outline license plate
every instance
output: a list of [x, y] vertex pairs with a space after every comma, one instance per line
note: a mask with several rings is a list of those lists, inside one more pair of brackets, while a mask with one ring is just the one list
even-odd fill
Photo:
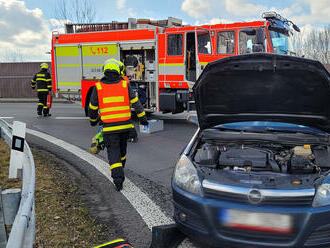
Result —
[[269, 213], [265, 213], [246, 211], [230, 209], [225, 209], [221, 211], [220, 219], [223, 225], [227, 227], [249, 230], [267, 232], [279, 233], [283, 233], [283, 234], [292, 232], [292, 224], [293, 226], [292, 216], [283, 214]]

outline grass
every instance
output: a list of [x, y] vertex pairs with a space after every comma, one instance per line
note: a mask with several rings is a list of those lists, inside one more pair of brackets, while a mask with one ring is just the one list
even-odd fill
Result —
[[[50, 247], [54, 248], [91, 247], [101, 244], [106, 241], [107, 236], [106, 227], [98, 224], [89, 214], [88, 210], [80, 199], [78, 193], [79, 187], [71, 183], [65, 171], [61, 170], [62, 166], [58, 166], [58, 160], [54, 160], [46, 153], [40, 150], [32, 149], [34, 155], [36, 170], [36, 186], [35, 193], [36, 215], [36, 233], [35, 248], [43, 248]], [[9, 149], [2, 139], [0, 139], [0, 186], [2, 189], [16, 187], [21, 187], [19, 180], [8, 180], [9, 160]]]

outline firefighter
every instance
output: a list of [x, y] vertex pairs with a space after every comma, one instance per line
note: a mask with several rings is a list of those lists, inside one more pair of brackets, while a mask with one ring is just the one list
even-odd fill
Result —
[[124, 63], [114, 59], [109, 59], [104, 64], [103, 68], [104, 76], [100, 81], [96, 83], [96, 87], [93, 91], [91, 97], [88, 114], [90, 119], [90, 125], [95, 126], [99, 121], [103, 126], [103, 136], [104, 144], [107, 149], [108, 158], [112, 177], [115, 187], [119, 192], [123, 187], [123, 183], [125, 178], [123, 168], [126, 162], [127, 141], [134, 127], [131, 120], [131, 111], [130, 104], [134, 108], [142, 125], [149, 125], [143, 107], [131, 87], [126, 77], [123, 77]]
[[52, 88], [51, 76], [48, 70], [48, 64], [46, 63], [42, 63], [40, 64], [41, 70], [37, 73], [36, 73], [31, 81], [31, 85], [32, 89], [38, 88], [37, 89], [37, 95], [39, 100], [38, 103], [37, 112], [38, 116], [41, 116], [43, 111], [44, 116], [50, 116], [49, 110], [47, 106], [47, 97], [50, 92], [51, 92]]

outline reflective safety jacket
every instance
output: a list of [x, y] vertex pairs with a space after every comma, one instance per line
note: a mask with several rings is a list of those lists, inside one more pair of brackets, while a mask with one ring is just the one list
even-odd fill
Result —
[[36, 73], [31, 81], [31, 85], [32, 89], [35, 89], [37, 86], [37, 91], [40, 92], [45, 92], [47, 93], [52, 90], [52, 85], [51, 78], [50, 74], [47, 69], [42, 69], [40, 72]]
[[101, 82], [96, 83], [96, 87], [99, 100], [99, 113], [102, 123], [111, 123], [128, 121], [131, 118], [130, 101], [129, 99], [127, 81], [123, 80], [118, 83], [114, 84], [105, 84]]
[[91, 97], [89, 107], [89, 114], [91, 125], [96, 125], [100, 119], [103, 123], [103, 134], [112, 133], [127, 132], [134, 127], [131, 120], [131, 105], [135, 110], [138, 117], [147, 119], [143, 107], [135, 93], [132, 89], [127, 78], [124, 79], [118, 76], [118, 80], [110, 80], [106, 77], [102, 78], [100, 82], [96, 83], [96, 87], [93, 91]]

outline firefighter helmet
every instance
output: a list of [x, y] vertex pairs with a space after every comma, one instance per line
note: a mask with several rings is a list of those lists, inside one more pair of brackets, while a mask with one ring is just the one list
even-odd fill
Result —
[[46, 63], [41, 63], [40, 65], [41, 69], [48, 69], [48, 64]]
[[121, 61], [114, 59], [109, 59], [107, 60], [106, 60], [103, 66], [103, 72], [105, 72], [107, 70], [113, 70], [117, 72], [118, 72], [119, 75], [123, 75], [124, 69], [124, 65]]

